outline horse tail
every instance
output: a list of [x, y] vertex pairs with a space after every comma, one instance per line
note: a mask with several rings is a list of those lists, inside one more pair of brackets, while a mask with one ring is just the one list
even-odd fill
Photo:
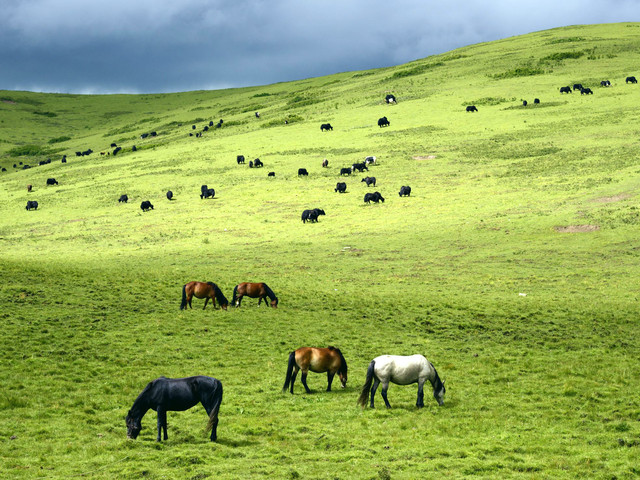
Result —
[[214, 405], [210, 414], [206, 429], [208, 431], [213, 429], [213, 427], [217, 425], [218, 421], [218, 415], [222, 399], [223, 392], [222, 383], [217, 380], [216, 388], [214, 392]]
[[282, 390], [284, 393], [288, 389], [291, 379], [293, 370], [295, 363], [295, 351], [292, 351], [289, 356], [289, 358], [286, 376], [285, 382]]
[[237, 296], [238, 285], [237, 284], [234, 288], [233, 293], [232, 304], [234, 305], [236, 304]]
[[374, 373], [375, 364], [375, 360], [372, 360], [369, 365], [366, 376], [366, 380], [358, 400], [358, 404], [364, 408], [366, 405], [369, 393], [372, 385]]
[[187, 306], [186, 287], [186, 283], [184, 286], [183, 284], [182, 295], [182, 301], [180, 307], [181, 310], [186, 308]]

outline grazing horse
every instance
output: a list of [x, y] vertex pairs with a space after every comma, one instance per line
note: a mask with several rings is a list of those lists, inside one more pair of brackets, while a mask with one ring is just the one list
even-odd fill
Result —
[[383, 383], [381, 393], [387, 408], [391, 408], [387, 398], [387, 392], [390, 382], [400, 385], [406, 385], [418, 382], [418, 392], [416, 405], [419, 409], [424, 406], [424, 399], [423, 385], [427, 379], [431, 382], [433, 389], [433, 395], [440, 406], [444, 404], [445, 387], [433, 365], [422, 355], [417, 354], [410, 356], [384, 355], [374, 358], [370, 363], [367, 371], [366, 380], [359, 398], [358, 403], [364, 408], [371, 390], [370, 407], [374, 409], [374, 396], [379, 384]]
[[317, 373], [327, 372], [327, 380], [328, 382], [327, 391], [331, 391], [331, 387], [334, 376], [338, 373], [343, 388], [346, 387], [347, 379], [347, 364], [343, 355], [339, 349], [332, 346], [326, 348], [302, 347], [290, 353], [289, 358], [285, 382], [282, 391], [286, 392], [290, 384], [290, 391], [292, 395], [294, 384], [298, 371], [302, 369], [301, 381], [307, 393], [312, 393], [307, 385], [306, 378], [309, 371]]
[[216, 298], [222, 309], [226, 310], [228, 306], [228, 301], [218, 286], [212, 282], [203, 282], [193, 281], [184, 285], [182, 291], [182, 301], [180, 307], [181, 310], [186, 309], [187, 305], [192, 308], [191, 304], [193, 296], [200, 299], [205, 298], [205, 303], [203, 309], [205, 309], [210, 298], [212, 300], [214, 308], [216, 307]]
[[243, 296], [247, 296], [253, 298], [259, 298], [258, 306], [264, 300], [266, 306], [267, 302], [266, 297], [269, 297], [271, 307], [276, 308], [279, 301], [275, 294], [266, 283], [254, 283], [244, 282], [235, 286], [233, 292], [232, 304], [235, 304], [236, 307], [240, 307]]
[[218, 415], [222, 399], [223, 391], [221, 382], [213, 377], [203, 376], [172, 379], [164, 377], [157, 378], [148, 384], [136, 399], [126, 418], [127, 432], [127, 438], [136, 439], [142, 428], [141, 420], [149, 409], [157, 411], [157, 441], [161, 442], [161, 430], [164, 430], [164, 440], [168, 440], [167, 431], [167, 411], [181, 411], [189, 409], [199, 403], [203, 405], [209, 418], [206, 430], [211, 430], [210, 441], [216, 441], [217, 435]]

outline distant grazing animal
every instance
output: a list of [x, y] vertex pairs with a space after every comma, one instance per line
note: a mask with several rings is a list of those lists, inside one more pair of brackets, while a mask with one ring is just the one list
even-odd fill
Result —
[[578, 90], [582, 90], [584, 88], [581, 83], [577, 83], [573, 85], [573, 89], [574, 91]]
[[401, 188], [399, 192], [399, 195], [400, 197], [405, 196], [410, 196], [411, 192], [411, 187], [409, 186], [401, 186]]
[[2, 167], [2, 172], [6, 172], [8, 170], [4, 167]]
[[600, 82], [601, 86], [603, 87], [607, 87], [611, 86], [611, 82], [608, 80], [604, 80]]
[[355, 172], [356, 170], [360, 172], [362, 172], [366, 170], [368, 171], [368, 166], [367, 168], [366, 163], [362, 162], [363, 163], [354, 163], [352, 166], [352, 172]]
[[304, 168], [299, 168], [298, 171], [298, 176], [308, 176], [308, 171]]
[[212, 198], [214, 198], [215, 194], [215, 190], [212, 188], [207, 188], [206, 190], [202, 190], [200, 195], [201, 199]]
[[534, 99], [534, 104], [540, 104], [540, 100], [537, 98]]
[[127, 438], [136, 439], [142, 429], [141, 420], [149, 409], [157, 411], [157, 441], [161, 442], [161, 433], [164, 432], [164, 440], [168, 440], [167, 431], [167, 411], [183, 411], [201, 403], [205, 409], [209, 418], [206, 430], [211, 430], [210, 441], [216, 441], [217, 437], [218, 416], [223, 394], [222, 382], [212, 377], [204, 376], [195, 376], [176, 379], [161, 377], [150, 382], [139, 395], [126, 416]]
[[244, 155], [237, 155], [237, 164], [243, 164], [245, 163], [245, 159]]
[[171, 201], [173, 197], [173, 193], [170, 189], [169, 191], [167, 191], [166, 195], [167, 199]]
[[203, 128], [203, 132], [204, 130], [205, 132], [209, 130], [209, 128], [210, 127], [206, 126]]
[[228, 304], [229, 302], [220, 289], [214, 282], [203, 282], [193, 281], [184, 285], [182, 291], [182, 299], [180, 307], [181, 310], [186, 309], [187, 305], [192, 309], [192, 300], [193, 296], [199, 299], [205, 298], [205, 303], [203, 309], [205, 309], [208, 302], [211, 300], [215, 309], [216, 305], [216, 298], [222, 309], [227, 310]]
[[220, 123], [215, 124], [215, 128], [218, 129], [216, 128], [221, 128], [222, 126], [222, 121], [218, 122]]
[[147, 211], [150, 209], [154, 209], [154, 208], [150, 201], [143, 201], [141, 204], [140, 208], [141, 208], [143, 212]]
[[637, 83], [636, 77], [634, 76], [630, 76], [626, 78], [625, 83], [633, 83], [633, 84]]
[[117, 144], [114, 142], [113, 144], [112, 142], [110, 146], [113, 147], [117, 147]]
[[254, 164], [253, 166], [253, 161], [250, 161], [249, 164], [249, 168], [253, 168]]
[[466, 107], [466, 112], [477, 112], [478, 110], [475, 105], [471, 105]]
[[322, 163], [322, 167], [324, 168], [328, 167], [329, 161], [328, 163], [328, 159], [324, 159]]
[[529, 103], [525, 100], [524, 99], [522, 103], [525, 108], [528, 104]]
[[58, 182], [54, 179], [56, 178], [48, 178], [46, 181], [46, 185], [58, 185]]
[[23, 170], [30, 169], [31, 167], [30, 165], [26, 164], [24, 164], [22, 168]]
[[87, 156], [91, 154], [92, 152], [93, 154], [93, 150], [91, 149], [89, 149], [82, 152], [83, 157], [84, 156]]
[[311, 393], [306, 381], [308, 372], [322, 373], [327, 372], [327, 391], [331, 391], [331, 387], [334, 376], [337, 372], [343, 388], [346, 388], [348, 368], [346, 361], [343, 355], [339, 349], [329, 345], [329, 348], [302, 347], [290, 353], [288, 363], [285, 381], [282, 391], [286, 392], [289, 387], [292, 395], [296, 377], [299, 371], [302, 370], [301, 381], [307, 393]]
[[317, 209], [305, 210], [303, 212], [301, 218], [304, 224], [307, 220], [308, 221], [312, 223], [318, 221], [318, 216], [321, 215], [325, 215], [325, 213], [323, 209], [315, 208]]
[[33, 185], [29, 184], [27, 186], [27, 192], [32, 192], [32, 186]]
[[366, 380], [361, 392], [358, 402], [364, 409], [370, 393], [370, 407], [374, 409], [374, 397], [379, 384], [382, 384], [381, 394], [387, 408], [391, 408], [387, 398], [387, 392], [390, 382], [400, 385], [407, 385], [418, 382], [418, 390], [416, 406], [421, 409], [424, 405], [424, 397], [423, 386], [427, 379], [431, 382], [433, 389], [433, 396], [441, 407], [444, 403], [445, 387], [433, 365], [421, 354], [409, 356], [383, 355], [375, 358], [371, 361], [367, 370]]
[[259, 298], [258, 307], [263, 300], [267, 306], [267, 297], [270, 299], [270, 307], [277, 308], [279, 300], [271, 289], [266, 283], [254, 283], [244, 282], [235, 286], [233, 292], [232, 304], [240, 308], [241, 301], [244, 296], [247, 296], [251, 298]]
[[364, 182], [366, 183], [367, 187], [373, 185], [375, 188], [376, 184], [376, 178], [374, 177], [366, 177], [361, 180], [361, 183]]
[[381, 200], [384, 204], [384, 199], [380, 193], [379, 192], [375, 192], [373, 193], [369, 193], [365, 194], [364, 198], [364, 202], [368, 204], [372, 201], [377, 204]]
[[581, 91], [581, 95], [586, 94], [593, 94], [593, 91], [589, 88], [584, 88], [579, 91]]
[[565, 86], [567, 87], [560, 87], [560, 93], [572, 93], [571, 87], [569, 86]]
[[137, 151], [137, 148], [134, 144], [132, 147], [132, 151], [135, 152]]
[[387, 94], [385, 98], [386, 103], [397, 103], [395, 96], [391, 94]]
[[82, 157], [82, 152], [78, 151], [75, 152], [76, 156], [80, 157], [81, 155]]
[[196, 129], [196, 125], [192, 125], [192, 129], [195, 130]]
[[67, 159], [65, 155], [61, 160], [61, 163], [67, 163]]
[[366, 157], [365, 158], [365, 164], [369, 165], [370, 164], [374, 164], [376, 161], [376, 157], [374, 156], [368, 156]]
[[122, 150], [122, 147], [116, 147], [113, 152], [113, 155], [118, 155], [116, 154]]
[[38, 202], [36, 201], [27, 201], [26, 210], [36, 209], [37, 211], [38, 206]]
[[153, 137], [157, 136], [157, 132], [155, 131], [151, 131], [149, 135], [152, 137]]
[[347, 188], [347, 186], [345, 182], [338, 182], [334, 191], [340, 193], [345, 193]]
[[268, 177], [275, 177], [275, 172], [269, 172], [268, 175]]
[[254, 161], [254, 166], [255, 168], [262, 167], [264, 166], [260, 159], [258, 158], [257, 157]]
[[255, 113], [255, 117], [258, 118], [260, 118], [260, 113], [256, 111]]
[[330, 123], [325, 123], [327, 124], [321, 124], [321, 131], [326, 131], [333, 130], [333, 128]]
[[379, 118], [378, 121], [378, 126], [381, 127], [385, 127], [390, 125], [390, 123], [386, 116], [385, 117]]
[[123, 203], [127, 203], [128, 201], [128, 195], [124, 194], [125, 195], [121, 195], [118, 201], [118, 202]]
[[352, 169], [347, 167], [343, 168], [341, 168], [340, 173], [340, 175], [350, 175], [352, 173]]
[[215, 123], [211, 120], [209, 123], [209, 127], [212, 127], [214, 124]]
[[[150, 135], [147, 133], [143, 133], [145, 134], [141, 134], [140, 138], [143, 139], [147, 138]], [[194, 127], [195, 129], [195, 126]]]

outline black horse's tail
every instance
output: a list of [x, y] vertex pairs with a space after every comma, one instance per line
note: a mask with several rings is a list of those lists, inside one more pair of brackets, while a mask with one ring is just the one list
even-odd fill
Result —
[[183, 287], [182, 292], [182, 301], [180, 307], [181, 310], [186, 308], [187, 306], [186, 287], [186, 283]]
[[374, 373], [375, 364], [375, 360], [372, 360], [370, 363], [367, 371], [366, 380], [358, 400], [358, 404], [364, 408], [366, 405], [368, 397], [372, 384]]
[[284, 393], [288, 389], [291, 379], [293, 370], [295, 363], [295, 351], [294, 351], [290, 353], [289, 358], [286, 376], [285, 383], [282, 390]]
[[238, 285], [237, 284], [234, 288], [233, 292], [232, 305], [234, 305], [236, 304], [237, 296]]
[[[212, 410], [209, 416], [209, 420], [206, 427], [207, 431], [211, 430], [217, 426], [218, 422], [218, 415], [220, 408], [223, 392], [222, 383], [218, 381], [217, 386], [214, 393], [214, 405]], [[216, 438], [211, 439], [215, 440]]]

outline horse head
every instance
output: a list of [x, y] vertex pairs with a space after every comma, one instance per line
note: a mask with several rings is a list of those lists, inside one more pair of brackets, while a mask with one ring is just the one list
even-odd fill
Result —
[[444, 403], [444, 397], [446, 390], [444, 385], [444, 381], [442, 382], [441, 383], [441, 388], [437, 389], [434, 389], [433, 395], [436, 400], [441, 407]]
[[278, 303], [278, 299], [277, 297], [272, 300], [271, 301], [270, 305], [272, 306], [270, 307], [277, 308]]
[[142, 428], [140, 419], [134, 419], [130, 414], [126, 416], [127, 434], [127, 438], [133, 439], [135, 440], [139, 434]]
[[338, 371], [338, 375], [340, 379], [342, 388], [345, 388], [347, 383], [347, 372], [345, 368], [344, 372], [340, 371]]

